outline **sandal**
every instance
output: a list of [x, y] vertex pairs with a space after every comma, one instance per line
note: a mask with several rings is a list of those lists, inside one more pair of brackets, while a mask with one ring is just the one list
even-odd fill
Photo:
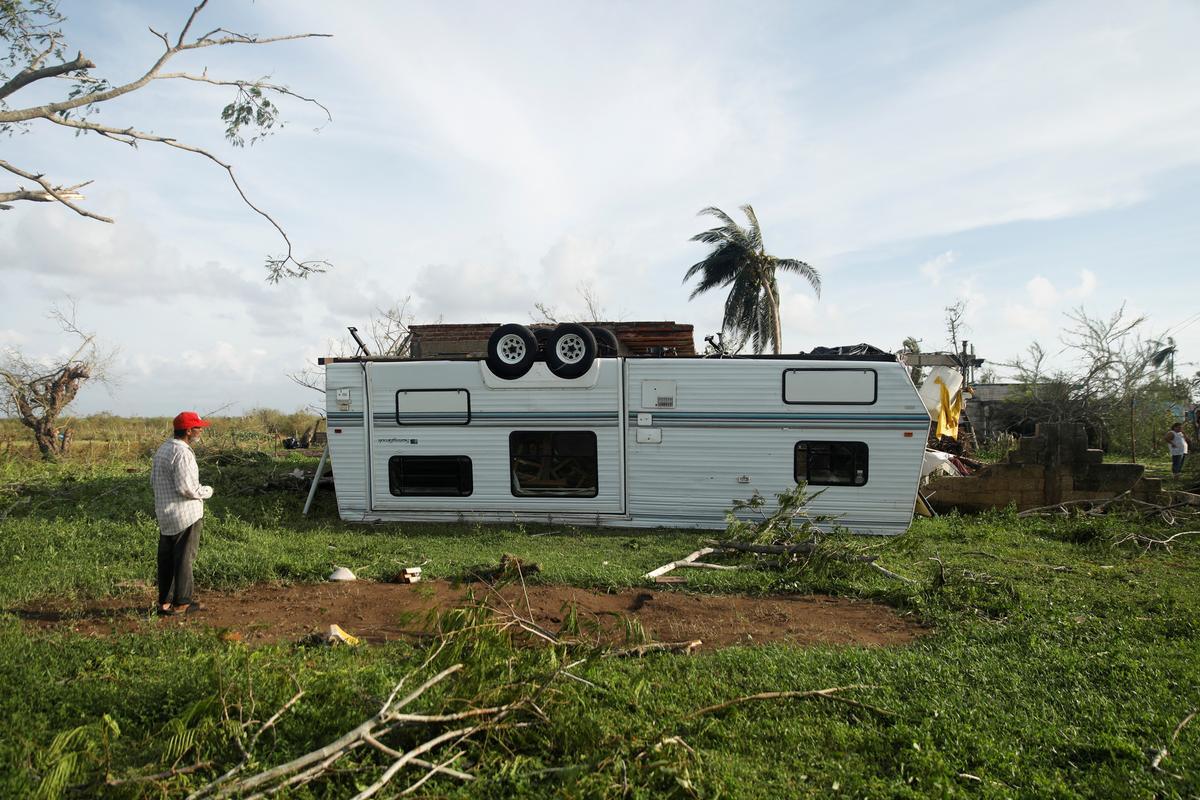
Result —
[[189, 614], [207, 610], [206, 606], [196, 600], [188, 605], [184, 612], [185, 614]]
[[172, 607], [163, 608], [160, 606], [155, 607], [155, 613], [159, 616], [172, 616], [177, 613]]

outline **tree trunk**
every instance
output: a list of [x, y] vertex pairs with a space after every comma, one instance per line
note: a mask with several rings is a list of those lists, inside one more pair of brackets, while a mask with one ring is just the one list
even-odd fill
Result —
[[773, 339], [773, 353], [778, 356], [781, 352], [781, 341], [782, 337], [781, 330], [779, 301], [771, 287], [771, 275], [764, 270], [763, 281], [763, 287], [766, 294], [771, 314]]
[[38, 425], [34, 430], [35, 440], [42, 457], [46, 461], [56, 461], [58, 454], [56, 446], [56, 432], [51, 426], [48, 430], [46, 426]]

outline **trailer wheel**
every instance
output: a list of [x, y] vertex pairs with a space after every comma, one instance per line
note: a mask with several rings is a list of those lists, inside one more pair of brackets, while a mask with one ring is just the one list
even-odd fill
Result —
[[572, 379], [580, 376], [587, 372], [596, 356], [597, 350], [596, 338], [587, 327], [574, 323], [562, 323], [556, 327], [548, 343], [545, 353], [546, 362], [552, 373], [561, 378]]
[[536, 338], [528, 328], [519, 324], [506, 324], [497, 328], [489, 338], [486, 362], [489, 369], [500, 378], [509, 380], [518, 378], [526, 374], [537, 359], [538, 345]]
[[588, 326], [595, 338], [598, 346], [597, 357], [615, 357], [619, 355], [619, 342], [613, 331], [607, 328], [595, 326]]

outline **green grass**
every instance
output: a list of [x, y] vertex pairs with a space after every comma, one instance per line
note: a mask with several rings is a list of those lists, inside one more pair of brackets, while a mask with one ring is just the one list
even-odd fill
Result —
[[[887, 602], [931, 624], [935, 633], [903, 648], [791, 647], [732, 648], [707, 655], [590, 660], [573, 671], [599, 688], [559, 679], [540, 701], [549, 721], [502, 733], [470, 749], [467, 758], [480, 780], [470, 786], [439, 778], [425, 785], [431, 794], [462, 796], [662, 797], [1194, 797], [1200, 794], [1200, 719], [1169, 741], [1175, 727], [1200, 701], [1200, 536], [1185, 538], [1170, 553], [1114, 544], [1137, 523], [1123, 518], [1021, 519], [1010, 513], [919, 520], [902, 538], [865, 541], [887, 567], [917, 581], [910, 587], [849, 565], [798, 573], [690, 571], [687, 592], [820, 591]], [[26, 630], [13, 613], [0, 613], [0, 796], [135, 796], [181, 796], [238, 759], [220, 709], [234, 709], [262, 720], [302, 687], [307, 694], [257, 749], [265, 767], [326, 743], [373, 713], [392, 684], [424, 659], [425, 649], [402, 643], [343, 650], [276, 645], [251, 650], [209, 634], [159, 628], [149, 617], [135, 633], [102, 639]], [[201, 458], [202, 477], [215, 486], [196, 571], [199, 587], [231, 589], [261, 581], [320, 581], [334, 565], [349, 566], [364, 578], [381, 577], [397, 566], [424, 562], [429, 577], [452, 577], [509, 552], [542, 565], [536, 580], [599, 588], [635, 586], [645, 571], [691, 551], [708, 534], [507, 526], [421, 525], [354, 526], [338, 520], [330, 492], [320, 494], [311, 519], [300, 517], [304, 488], [244, 491], [313, 461], [239, 456], [217, 466]], [[152, 581], [156, 532], [145, 461], [46, 465], [13, 458], [0, 464], [0, 609], [46, 598], [66, 602], [122, 593], [131, 581]], [[464, 676], [429, 703], [516, 690], [554, 671], [562, 648], [515, 648], [500, 640], [482, 638], [452, 652], [467, 665]], [[693, 718], [699, 708], [754, 692], [815, 689], [855, 684], [873, 686], [847, 695], [892, 712], [891, 717], [823, 700], [774, 700]], [[374, 779], [384, 762], [357, 756], [331, 779], [293, 792], [296, 797], [344, 797]], [[111, 787], [106, 782], [199, 762], [215, 762], [195, 775]], [[1150, 770], [1148, 749], [1170, 745], [1161, 773]]]

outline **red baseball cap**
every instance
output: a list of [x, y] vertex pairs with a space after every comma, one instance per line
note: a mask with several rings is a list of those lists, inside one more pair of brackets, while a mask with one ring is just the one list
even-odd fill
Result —
[[209, 427], [211, 423], [203, 419], [196, 413], [192, 411], [184, 411], [177, 415], [173, 421], [173, 430], [188, 430], [194, 428], [202, 428]]

